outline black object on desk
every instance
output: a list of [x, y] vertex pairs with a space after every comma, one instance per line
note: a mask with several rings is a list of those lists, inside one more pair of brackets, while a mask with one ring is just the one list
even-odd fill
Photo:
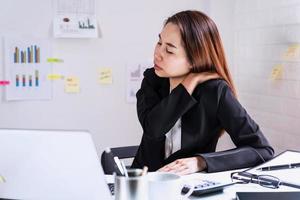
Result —
[[300, 198], [300, 192], [237, 192], [236, 195], [237, 200], [299, 200]]
[[118, 165], [115, 160], [115, 156], [109, 147], [103, 153], [101, 157], [101, 161], [102, 165], [103, 168], [106, 173], [104, 174], [111, 174], [116, 173], [118, 175], [123, 175]]
[[296, 168], [300, 167], [300, 163], [293, 163], [289, 164], [277, 165], [272, 166], [268, 166], [260, 168], [259, 168], [256, 170], [263, 171], [270, 171], [274, 170], [289, 169]]

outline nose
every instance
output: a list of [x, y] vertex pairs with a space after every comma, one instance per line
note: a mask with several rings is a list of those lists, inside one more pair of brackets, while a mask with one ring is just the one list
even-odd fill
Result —
[[156, 47], [154, 54], [154, 59], [157, 61], [162, 61], [162, 59], [163, 59], [159, 49], [157, 48]]

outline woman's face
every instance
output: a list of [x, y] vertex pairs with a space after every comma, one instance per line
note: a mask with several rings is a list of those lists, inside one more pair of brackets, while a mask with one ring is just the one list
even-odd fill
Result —
[[159, 77], [174, 78], [178, 78], [186, 75], [190, 72], [191, 66], [187, 58], [186, 54], [181, 37], [180, 30], [178, 26], [172, 23], [167, 23], [164, 27], [159, 35], [159, 40], [155, 47], [154, 56], [154, 66], [155, 72]]

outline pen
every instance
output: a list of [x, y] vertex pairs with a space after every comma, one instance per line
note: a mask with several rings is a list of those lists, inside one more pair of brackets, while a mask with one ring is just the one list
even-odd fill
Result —
[[122, 168], [121, 162], [117, 156], [116, 157], [115, 155], [114, 160], [118, 168], [122, 175], [124, 175], [123, 166]]
[[268, 166], [260, 168], [259, 168], [256, 170], [263, 171], [270, 171], [274, 170], [287, 169], [297, 168], [300, 167], [300, 163], [289, 163], [291, 164], [276, 165], [272, 166]]
[[123, 168], [124, 173], [125, 177], [128, 177], [128, 173], [125, 165], [123, 161], [119, 161], [121, 162], [121, 165]]

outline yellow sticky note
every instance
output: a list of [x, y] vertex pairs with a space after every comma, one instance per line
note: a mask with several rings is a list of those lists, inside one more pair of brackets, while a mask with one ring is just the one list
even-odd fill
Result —
[[104, 84], [112, 84], [112, 72], [111, 68], [102, 68], [98, 70], [99, 79], [99, 83]]
[[300, 44], [293, 44], [289, 46], [283, 55], [283, 58], [286, 59], [293, 59], [300, 56]]
[[5, 183], [6, 181], [4, 177], [0, 175], [0, 182]]
[[65, 82], [65, 92], [68, 93], [79, 93], [80, 91], [80, 82], [78, 77], [70, 76], [71, 77], [66, 77]]
[[272, 70], [271, 74], [271, 78], [272, 80], [276, 80], [282, 78], [283, 69], [283, 65], [281, 64], [277, 64], [279, 65], [275, 65]]
[[49, 58], [48, 57], [47, 62], [52, 63], [59, 63], [63, 62], [63, 60], [58, 58]]
[[48, 80], [55, 80], [64, 79], [64, 76], [59, 74], [48, 74], [47, 77]]

